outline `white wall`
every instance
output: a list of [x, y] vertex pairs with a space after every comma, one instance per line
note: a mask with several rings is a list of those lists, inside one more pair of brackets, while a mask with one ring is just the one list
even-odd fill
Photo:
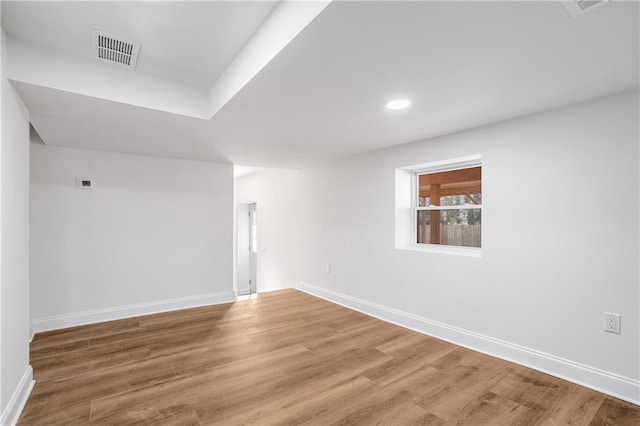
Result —
[[294, 287], [296, 286], [296, 265], [293, 227], [300, 207], [293, 191], [297, 188], [296, 184], [297, 172], [281, 170], [260, 172], [236, 179], [235, 186], [235, 200], [237, 212], [240, 204], [256, 203], [257, 213], [257, 238], [258, 242], [257, 265], [257, 292], [263, 292]]
[[0, 234], [0, 412], [0, 424], [11, 423], [19, 413], [22, 404], [32, 385], [32, 376], [29, 361], [30, 320], [29, 313], [29, 161], [29, 130], [28, 111], [6, 78], [6, 36], [2, 30], [1, 89], [0, 189], [0, 215], [1, 219]]
[[[32, 317], [37, 323], [40, 319], [89, 311], [118, 309], [130, 305], [140, 305], [170, 300], [211, 295], [232, 296], [233, 165], [50, 147], [37, 143], [31, 143], [31, 253]], [[91, 178], [95, 184], [95, 190], [77, 189], [76, 178]]]
[[[262, 173], [237, 186], [236, 198], [259, 198], [260, 232], [267, 237], [296, 234], [295, 240], [288, 242], [289, 253], [261, 260], [260, 266], [281, 284], [304, 283], [306, 290], [472, 347], [542, 369], [631, 400], [640, 401], [639, 370], [639, 177], [638, 94], [629, 93], [434, 139], [370, 153], [298, 174], [293, 189], [282, 185], [282, 177]], [[395, 168], [475, 154], [483, 154], [483, 228], [482, 259], [395, 249]], [[604, 311], [622, 314], [622, 335], [605, 333], [602, 329]], [[264, 218], [261, 205], [276, 213]], [[331, 263], [331, 274], [324, 273], [325, 262]], [[298, 267], [290, 267], [294, 258]]]

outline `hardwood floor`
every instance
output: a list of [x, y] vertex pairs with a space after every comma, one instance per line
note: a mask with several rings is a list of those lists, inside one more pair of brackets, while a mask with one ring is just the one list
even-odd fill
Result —
[[288, 290], [260, 295], [257, 299], [222, 305], [166, 313], [38, 334], [31, 345], [31, 361], [37, 382], [18, 424], [29, 425], [137, 424], [190, 425], [355, 424], [362, 425], [457, 424], [480, 425], [610, 425], [640, 425], [639, 407], [524, 367], [484, 355], [371, 318], [298, 291]]

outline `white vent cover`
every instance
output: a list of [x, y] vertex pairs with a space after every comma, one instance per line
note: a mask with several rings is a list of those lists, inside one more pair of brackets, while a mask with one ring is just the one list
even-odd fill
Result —
[[571, 16], [575, 18], [586, 13], [596, 9], [605, 4], [610, 0], [572, 0], [570, 1], [564, 1], [562, 2], [571, 15]]
[[135, 67], [140, 48], [140, 43], [132, 41], [103, 32], [95, 30], [93, 32], [93, 50], [94, 54], [97, 59], [114, 63], [127, 67]]

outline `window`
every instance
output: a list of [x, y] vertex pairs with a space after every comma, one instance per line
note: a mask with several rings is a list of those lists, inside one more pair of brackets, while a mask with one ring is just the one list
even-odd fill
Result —
[[396, 168], [395, 233], [395, 248], [474, 257], [481, 257], [482, 187], [482, 155], [474, 155], [465, 157], [410, 166]]
[[416, 226], [416, 244], [438, 244], [451, 246], [474, 247], [481, 247], [481, 216], [482, 202], [481, 179], [481, 166], [435, 172], [416, 172], [415, 210]]

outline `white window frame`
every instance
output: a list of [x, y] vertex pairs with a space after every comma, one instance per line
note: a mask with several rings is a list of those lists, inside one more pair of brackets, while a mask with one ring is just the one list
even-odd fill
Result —
[[[403, 236], [396, 238], [396, 248], [418, 251], [474, 257], [481, 257], [482, 248], [423, 243], [417, 243], [417, 216], [419, 211], [474, 209], [482, 209], [482, 205], [440, 206], [433, 206], [419, 207], [419, 175], [436, 173], [482, 166], [482, 156], [478, 154], [470, 156], [398, 168], [397, 173], [410, 173], [411, 185], [410, 191], [411, 201], [409, 209], [402, 209], [397, 200], [396, 205], [396, 215], [403, 214], [400, 210], [409, 210], [411, 215], [411, 227], [398, 226], [399, 223], [406, 223], [406, 221], [396, 219], [396, 232], [411, 232], [410, 240]], [[403, 190], [397, 185], [403, 185], [403, 180], [396, 179], [396, 192]], [[397, 240], [410, 241], [409, 244], [399, 244]], [[481, 220], [481, 233], [484, 228]]]

